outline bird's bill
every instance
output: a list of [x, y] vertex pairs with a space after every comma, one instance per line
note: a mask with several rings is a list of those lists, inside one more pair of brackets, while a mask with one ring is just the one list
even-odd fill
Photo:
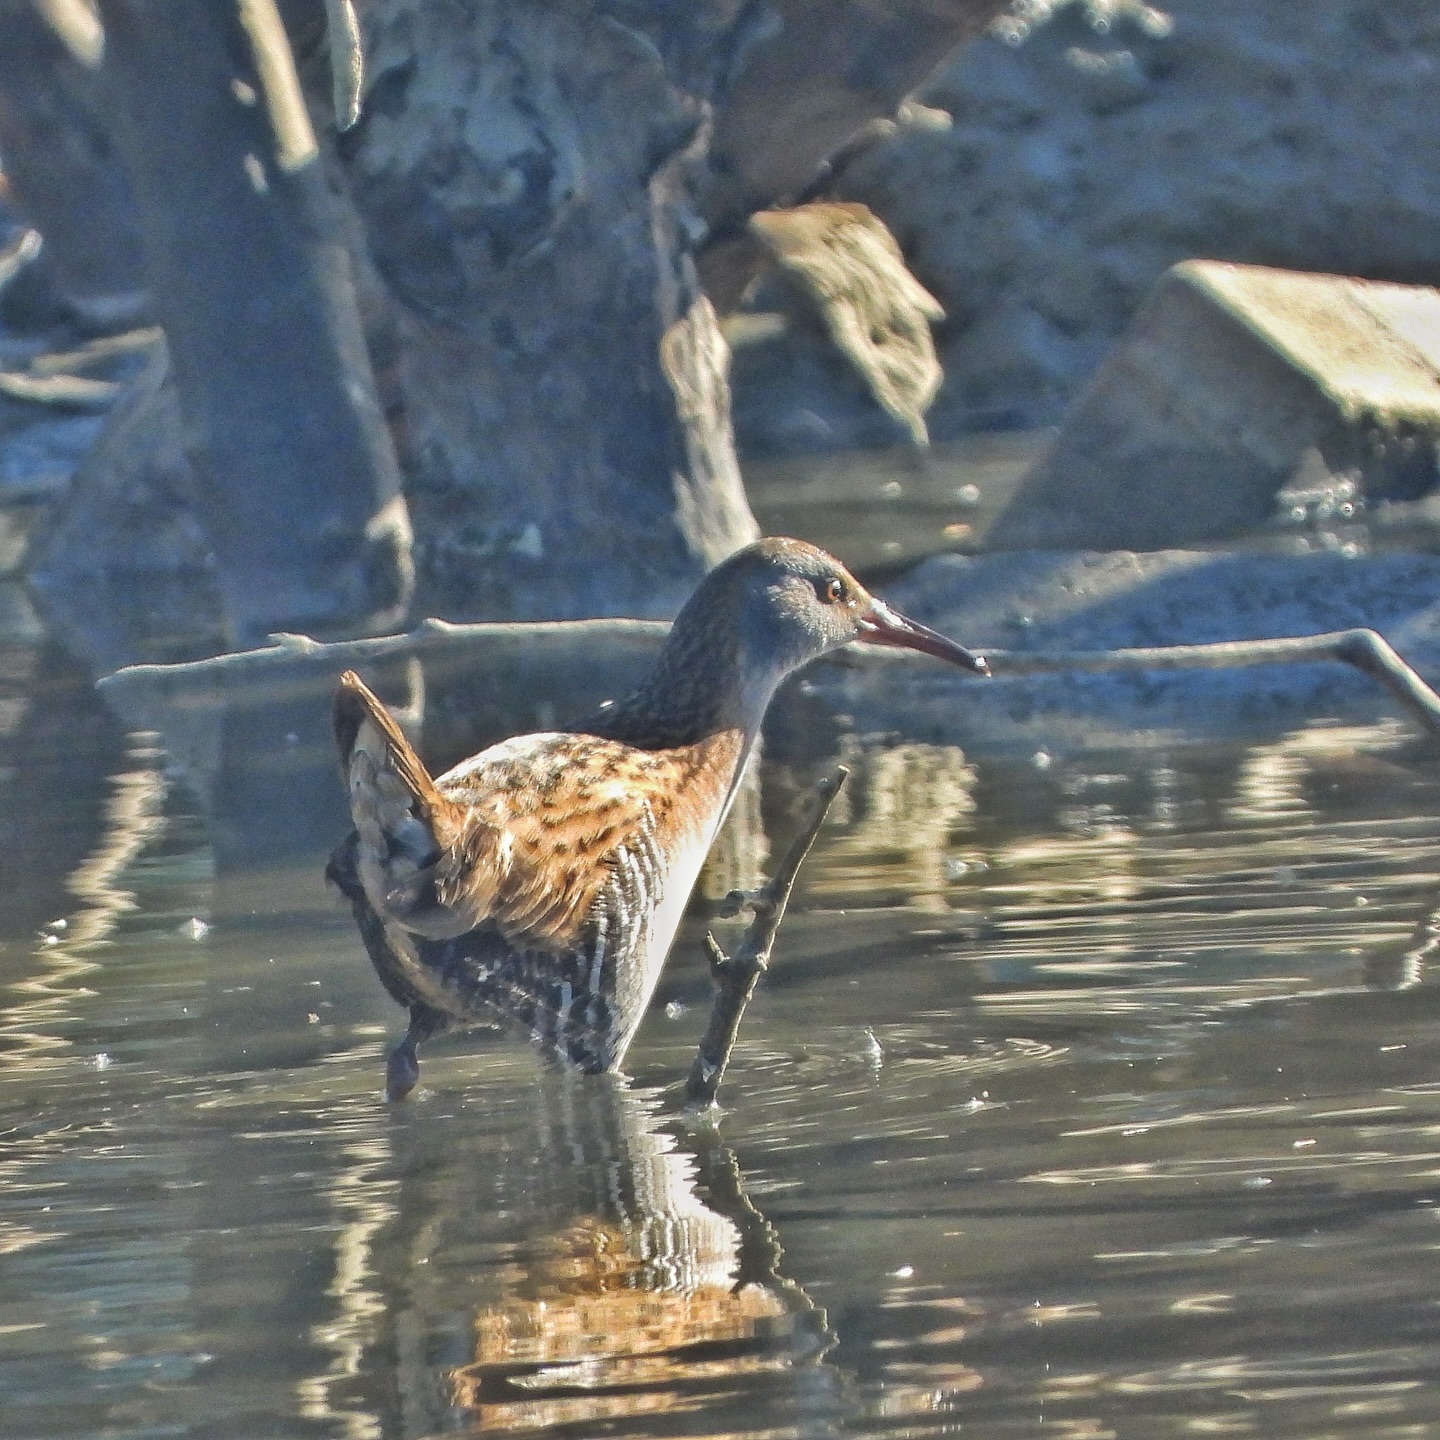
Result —
[[870, 607], [860, 619], [860, 632], [857, 638], [864, 643], [910, 649], [931, 655], [981, 675], [991, 674], [985, 657], [966, 649], [942, 634], [904, 616], [877, 599], [872, 601]]

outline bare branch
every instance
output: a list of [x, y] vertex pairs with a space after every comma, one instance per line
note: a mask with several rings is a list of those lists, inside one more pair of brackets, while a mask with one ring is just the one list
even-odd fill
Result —
[[1260, 665], [1334, 661], [1349, 664], [1380, 682], [1431, 734], [1440, 735], [1440, 696], [1375, 630], [1360, 628], [1307, 636], [1157, 647], [1143, 647], [1098, 651], [985, 651], [993, 676], [1002, 677], [1081, 671], [1086, 673], [1139, 670], [1214, 669]]
[[840, 766], [833, 776], [819, 783], [811, 813], [770, 880], [748, 900], [755, 917], [734, 957], [725, 956], [711, 934], [705, 939], [717, 991], [709, 1022], [686, 1084], [686, 1104], [698, 1109], [712, 1106], [732, 1052], [743, 1013], [766, 967], [800, 867], [812, 846], [831, 805], [849, 774], [848, 768]]
[[240, 19], [249, 39], [267, 110], [276, 139], [278, 162], [282, 170], [289, 172], [300, 168], [318, 156], [318, 147], [305, 105], [291, 49], [275, 0], [237, 0]]
[[35, 356], [29, 361], [28, 372], [35, 376], [48, 376], [74, 374], [111, 361], [119, 356], [154, 350], [164, 344], [164, 332], [159, 326], [153, 326], [118, 334], [99, 337], [72, 351], [58, 351]]
[[21, 373], [0, 371], [0, 394], [25, 401], [74, 409], [105, 409], [116, 399], [123, 388], [119, 383], [68, 375], [38, 376]]

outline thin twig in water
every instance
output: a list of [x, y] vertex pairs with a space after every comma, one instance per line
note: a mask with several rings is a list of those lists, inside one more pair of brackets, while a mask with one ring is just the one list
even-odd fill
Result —
[[713, 1105], [737, 1036], [741, 1018], [762, 973], [768, 966], [771, 951], [800, 867], [811, 848], [832, 803], [849, 774], [844, 766], [818, 785], [811, 815], [772, 876], [753, 896], [741, 898], [753, 911], [753, 920], [735, 956], [727, 957], [709, 931], [705, 940], [717, 991], [709, 1022], [686, 1083], [686, 1101], [690, 1107], [703, 1108]]
[[1215, 669], [1266, 664], [1335, 661], [1349, 664], [1382, 683], [1411, 715], [1431, 733], [1440, 736], [1440, 696], [1375, 630], [1360, 628], [1308, 636], [1158, 647], [1143, 647], [1096, 651], [985, 651], [992, 675], [999, 677], [1080, 671]]

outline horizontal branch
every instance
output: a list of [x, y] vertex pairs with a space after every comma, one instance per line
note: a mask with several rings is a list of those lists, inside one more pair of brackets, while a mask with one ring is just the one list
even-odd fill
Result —
[[1374, 629], [1359, 628], [1307, 636], [1154, 647], [1122, 648], [1098, 651], [984, 651], [992, 673], [996, 678], [1055, 673], [1234, 668], [1266, 664], [1309, 663], [1327, 661], [1346, 663], [1377, 680], [1431, 733], [1440, 736], [1440, 696]]
[[68, 375], [109, 363], [118, 357], [159, 349], [164, 343], [164, 332], [160, 326], [151, 326], [114, 335], [101, 336], [73, 350], [45, 353], [31, 359], [27, 368], [29, 374], [37, 376]]
[[25, 373], [0, 371], [0, 394], [27, 402], [79, 409], [104, 409], [115, 401], [123, 387], [119, 383], [70, 375], [39, 376]]
[[597, 651], [619, 647], [649, 656], [658, 652], [669, 629], [665, 622], [611, 618], [563, 621], [453, 623], [431, 617], [405, 633], [323, 643], [303, 635], [281, 632], [270, 635], [268, 645], [193, 661], [167, 664], [147, 663], [128, 666], [99, 681], [105, 693], [199, 691], [231, 682], [245, 687], [263, 679], [291, 675], [304, 682], [302, 671], [338, 676], [342, 669], [363, 667], [396, 657], [460, 657], [480, 664], [511, 655], [554, 656], [557, 662], [576, 663]]

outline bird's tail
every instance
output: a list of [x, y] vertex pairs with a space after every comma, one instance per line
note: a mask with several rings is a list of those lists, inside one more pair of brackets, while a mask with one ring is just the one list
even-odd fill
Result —
[[426, 768], [381, 702], [352, 670], [339, 677], [333, 711], [334, 730], [357, 836], [356, 868], [369, 901], [380, 914], [420, 934], [454, 934], [458, 919], [436, 887], [442, 888], [454, 829], [453, 806], [441, 795]]

